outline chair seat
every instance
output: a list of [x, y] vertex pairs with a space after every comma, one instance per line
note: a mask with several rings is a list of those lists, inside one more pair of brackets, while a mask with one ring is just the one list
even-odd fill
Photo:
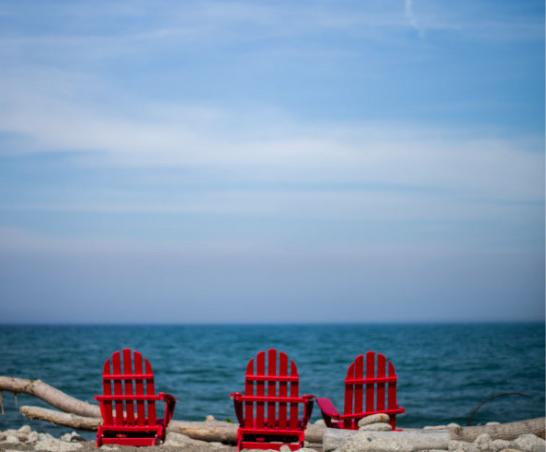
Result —
[[162, 431], [164, 428], [162, 422], [155, 425], [103, 425], [102, 428], [103, 431], [124, 432], [135, 432], [158, 431]]
[[135, 423], [136, 424], [125, 424], [121, 425], [115, 424], [102, 424], [102, 430], [122, 431], [129, 430], [136, 431], [159, 430], [163, 429], [165, 426], [163, 419], [156, 419], [155, 424], [150, 424], [146, 418], [146, 422], [143, 425]]
[[301, 434], [302, 430], [300, 427], [295, 429], [286, 427], [287, 428], [274, 427], [276, 428], [266, 427], [240, 427], [239, 429], [241, 433], [246, 434], [256, 435], [273, 436], [297, 436]]

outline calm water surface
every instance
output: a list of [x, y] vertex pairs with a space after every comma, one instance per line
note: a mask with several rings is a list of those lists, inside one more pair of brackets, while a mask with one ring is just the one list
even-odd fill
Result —
[[[138, 349], [151, 360], [156, 374], [156, 388], [174, 394], [178, 399], [175, 417], [180, 419], [201, 420], [209, 413], [220, 419], [234, 419], [232, 403], [227, 396], [230, 392], [242, 389], [245, 364], [258, 350], [274, 347], [284, 350], [298, 363], [302, 392], [331, 397], [340, 406], [342, 402], [342, 382], [346, 367], [356, 355], [371, 350], [382, 352], [394, 361], [399, 378], [399, 402], [408, 412], [399, 418], [400, 426], [420, 426], [450, 422], [465, 423], [468, 414], [483, 398], [502, 392], [524, 392], [526, 396], [502, 397], [484, 405], [475, 418], [475, 422], [505, 421], [544, 416], [545, 396], [545, 332], [543, 324], [410, 325], [313, 325], [223, 326], [0, 326], [0, 375], [39, 378], [76, 397], [89, 401], [99, 392], [102, 363], [113, 351], [127, 346]], [[11, 395], [4, 394], [6, 415], [0, 417], [0, 430], [29, 423], [19, 415]], [[36, 428], [58, 434], [68, 430], [35, 421]], [[42, 404], [34, 398], [19, 396], [18, 404]], [[315, 408], [314, 419], [321, 413]]]

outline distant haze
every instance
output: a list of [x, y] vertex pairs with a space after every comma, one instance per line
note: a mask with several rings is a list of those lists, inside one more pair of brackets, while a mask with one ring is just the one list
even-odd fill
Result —
[[0, 2], [0, 323], [61, 323], [326, 322], [544, 321], [545, 284], [544, 242], [544, 1], [495, 1], [379, 0], [330, 2], [135, 1]]

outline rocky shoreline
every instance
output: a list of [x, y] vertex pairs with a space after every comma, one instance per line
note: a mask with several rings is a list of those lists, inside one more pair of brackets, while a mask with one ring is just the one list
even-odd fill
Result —
[[[327, 448], [325, 443], [325, 451], [344, 452], [437, 452], [445, 450], [463, 452], [546, 452], [546, 440], [530, 433], [525, 433], [512, 440], [494, 439], [487, 433], [481, 434], [472, 442], [447, 439], [438, 443], [437, 448], [424, 447], [407, 439], [414, 435], [426, 436], [446, 432], [450, 428], [459, 427], [455, 424], [429, 427], [422, 429], [406, 429], [403, 433], [391, 432], [385, 415], [376, 415], [360, 420], [360, 429], [335, 448]], [[50, 434], [36, 432], [27, 424], [18, 429], [11, 429], [0, 432], [0, 451], [11, 452], [21, 451], [66, 452], [81, 452], [96, 451], [95, 442], [87, 440], [74, 431], [63, 435], [57, 438]], [[179, 433], [169, 432], [163, 445], [145, 448], [125, 447], [112, 445], [102, 446], [99, 450], [110, 451], [159, 451], [163, 452], [174, 451], [201, 452], [207, 451], [224, 452], [234, 452], [236, 447], [216, 442], [208, 442], [196, 440]], [[324, 448], [320, 445], [308, 445], [300, 452], [322, 452]], [[288, 447], [282, 447], [281, 452], [289, 452]], [[488, 423], [493, 426], [499, 423]]]
[[89, 441], [83, 438], [76, 432], [67, 433], [57, 438], [47, 433], [40, 433], [31, 429], [29, 425], [25, 425], [17, 430], [13, 429], [0, 432], [0, 451], [7, 452], [23, 451], [66, 452], [84, 452], [101, 450], [106, 451], [160, 451], [164, 452], [175, 451], [202, 452], [206, 451], [227, 452], [235, 452], [235, 447], [222, 444], [195, 440], [179, 433], [169, 432], [165, 443], [159, 446], [141, 448], [110, 445], [104, 445], [98, 450], [94, 441]]

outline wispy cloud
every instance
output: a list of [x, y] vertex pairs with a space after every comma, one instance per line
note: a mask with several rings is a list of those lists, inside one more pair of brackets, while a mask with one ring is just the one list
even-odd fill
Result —
[[72, 79], [73, 92], [70, 83], [61, 82], [66, 92], [60, 92], [59, 84], [33, 90], [34, 83], [3, 79], [3, 86], [9, 87], [0, 106], [0, 130], [19, 138], [8, 148], [3, 147], [2, 152], [52, 152], [85, 153], [88, 163], [90, 155], [95, 155], [95, 162], [103, 164], [146, 167], [179, 166], [224, 169], [233, 174], [247, 174], [249, 179], [285, 181], [362, 182], [404, 187], [418, 186], [430, 189], [453, 191], [475, 196], [491, 196], [501, 199], [516, 200], [543, 199], [542, 184], [543, 153], [538, 152], [542, 143], [523, 138], [506, 138], [493, 130], [467, 129], [391, 121], [309, 121], [278, 109], [254, 109], [249, 111], [195, 104], [186, 105], [151, 102], [120, 102], [120, 109], [113, 107], [114, 101], [105, 106], [102, 101], [110, 96], [103, 91], [99, 102], [76, 100], [74, 93], [85, 89]]
[[414, 29], [418, 32], [420, 37], [423, 38], [425, 35], [425, 31], [418, 23], [414, 10], [413, 0], [404, 0], [405, 14], [408, 21]]

